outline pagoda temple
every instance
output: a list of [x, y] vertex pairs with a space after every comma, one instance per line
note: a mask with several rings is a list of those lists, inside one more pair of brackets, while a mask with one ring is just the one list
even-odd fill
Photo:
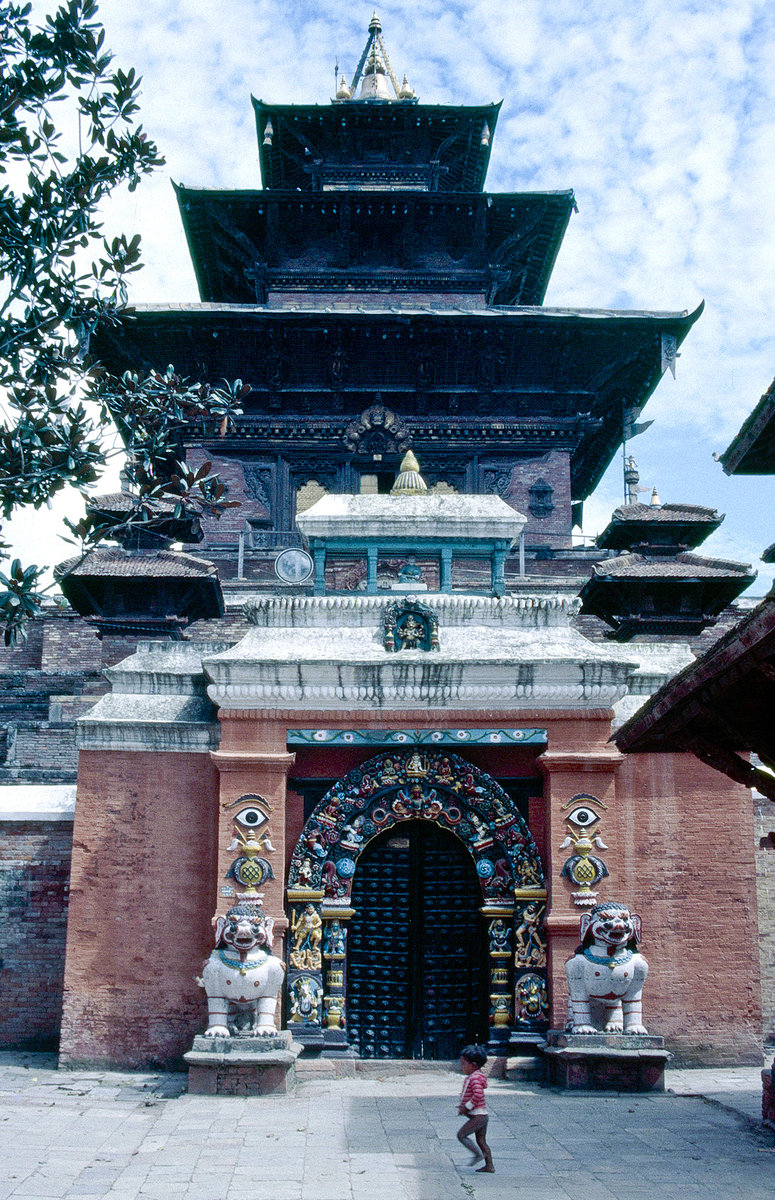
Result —
[[[218, 565], [222, 580], [240, 575], [253, 586], [274, 585], [273, 555], [300, 540], [294, 518], [324, 493], [389, 492], [403, 452], [411, 445], [431, 491], [495, 494], [527, 516], [524, 543], [527, 563], [568, 556], [574, 515], [597, 484], [622, 440], [624, 425], [644, 406], [700, 311], [668, 313], [546, 308], [542, 300], [575, 203], [572, 191], [492, 194], [483, 191], [501, 105], [461, 106], [425, 104], [392, 72], [376, 14], [359, 65], [328, 105], [276, 105], [253, 100], [263, 188], [245, 191], [175, 188], [202, 301], [193, 305], [136, 306], [96, 338], [93, 349], [111, 370], [144, 372], [172, 361], [180, 373], [211, 382], [239, 378], [250, 384], [243, 414], [227, 437], [204, 440], [192, 430], [188, 450], [195, 460], [211, 459], [241, 506], [219, 522], [207, 522], [200, 551]], [[515, 553], [506, 564], [507, 576], [519, 573]]]
[[[721, 519], [711, 510], [671, 505], [618, 509], [605, 539], [590, 552], [573, 547], [572, 524], [702, 310], [669, 313], [547, 308], [542, 300], [574, 203], [572, 191], [490, 194], [483, 190], [501, 106], [426, 105], [393, 69], [375, 14], [360, 61], [327, 105], [254, 104], [262, 187], [246, 191], [175, 189], [202, 297], [197, 304], [130, 307], [94, 335], [92, 349], [111, 372], [163, 367], [212, 384], [237, 377], [250, 385], [233, 429], [183, 436], [192, 465], [211, 460], [237, 506], [189, 531], [197, 556], [135, 544], [63, 570], [64, 587], [111, 644], [107, 693], [77, 711], [78, 768], [61, 1029], [62, 1064], [177, 1065], [206, 1022], [204, 997], [194, 982], [230, 907], [260, 901], [287, 971], [276, 1020], [309, 1055], [451, 1059], [472, 1039], [499, 1056], [537, 1053], [549, 1028], [564, 1029], [568, 1008], [564, 962], [578, 944], [580, 918], [598, 900], [626, 902], [642, 917], [650, 974], [645, 1020], [685, 1064], [759, 1062], [762, 1039], [749, 793], [684, 751], [619, 753], [611, 732], [694, 657], [684, 637], [703, 628], [751, 576], [733, 563], [714, 568], [689, 553]], [[603, 639], [597, 616], [580, 618], [578, 592], [594, 561], [602, 564], [585, 603], [631, 642]], [[164, 577], [146, 612], [129, 606], [131, 556], [146, 581]], [[122, 630], [169, 633], [116, 648], [109, 603]], [[174, 513], [151, 512], [152, 534], [181, 538]], [[681, 577], [658, 611], [650, 581], [661, 572]], [[116, 495], [95, 500], [97, 513], [121, 515], [126, 501]], [[178, 623], [168, 609], [173, 595], [189, 598]]]

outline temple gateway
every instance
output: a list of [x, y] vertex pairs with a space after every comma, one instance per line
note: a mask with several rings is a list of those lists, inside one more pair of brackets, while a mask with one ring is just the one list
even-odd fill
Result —
[[748, 567], [691, 553], [721, 518], [698, 506], [639, 502], [637, 483], [596, 548], [574, 545], [573, 522], [700, 314], [544, 308], [542, 298], [575, 201], [571, 192], [488, 194], [483, 190], [500, 107], [424, 104], [392, 71], [376, 15], [358, 68], [327, 105], [254, 104], [263, 188], [251, 191], [176, 190], [201, 294], [200, 304], [130, 308], [94, 347], [112, 371], [165, 367], [211, 382], [240, 377], [250, 388], [233, 431], [187, 431], [189, 461], [213, 460], [240, 507], [198, 529], [194, 556], [169, 547], [185, 533], [160, 511], [156, 543], [105, 550], [59, 569], [64, 593], [111, 649], [107, 691], [81, 712], [60, 1047], [63, 1064], [176, 1064], [206, 1023], [204, 995], [194, 982], [213, 946], [213, 921], [239, 902], [260, 902], [286, 967], [279, 1021], [310, 1054], [451, 1059], [473, 1039], [502, 1054], [528, 1053], [568, 1017], [564, 964], [579, 942], [579, 918], [599, 901], [620, 900], [640, 915], [649, 963], [648, 1024], [685, 1064], [760, 1062], [762, 1034], [750, 792], [686, 752], [618, 752], [610, 734], [692, 658], [696, 640], [753, 577]]

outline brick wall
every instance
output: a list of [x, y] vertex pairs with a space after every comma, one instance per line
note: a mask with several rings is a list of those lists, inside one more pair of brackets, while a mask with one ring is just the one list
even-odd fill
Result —
[[72, 824], [68, 822], [11, 821], [0, 824], [0, 988], [3, 1000], [3, 1018], [0, 1024], [0, 1047], [4, 1049], [54, 1049], [58, 1043], [63, 985], [68, 883], [72, 842]]
[[[571, 507], [570, 458], [567, 452], [550, 451], [534, 458], [519, 458], [512, 467], [510, 481], [506, 489], [500, 493], [507, 502], [527, 517], [525, 535], [526, 545], [546, 544], [555, 549], [569, 546], [572, 521]], [[552, 510], [547, 516], [538, 516], [530, 512], [530, 488], [541, 479], [552, 488]]]
[[756, 855], [756, 868], [759, 914], [759, 940], [762, 976], [763, 1026], [765, 1043], [775, 1046], [775, 803], [763, 797], [756, 797], [754, 804], [754, 824]]
[[[602, 897], [630, 902], [643, 918], [643, 951], [651, 966], [643, 998], [647, 1027], [666, 1036], [678, 1062], [688, 1065], [761, 1063], [761, 1008], [753, 834], [750, 793], [689, 755], [629, 754], [617, 774], [616, 805], [620, 810], [615, 837], [606, 838], [610, 850], [603, 855], [612, 873]], [[614, 833], [607, 815], [604, 831]]]
[[195, 554], [204, 552], [204, 548], [212, 542], [237, 544], [239, 532], [245, 530], [247, 521], [251, 519], [265, 521], [270, 519], [270, 510], [251, 493], [246, 485], [243, 467], [238, 459], [230, 457], [214, 457], [195, 447], [187, 452], [187, 462], [194, 470], [209, 460], [213, 465], [213, 471], [228, 488], [228, 500], [239, 502], [239, 507], [226, 510], [220, 519], [203, 519], [202, 524], [205, 534], [205, 540], [201, 547], [191, 546], [188, 551]]
[[104, 1065], [133, 1068], [176, 1065], [206, 1022], [206, 997], [195, 981], [212, 946], [211, 918], [216, 906], [217, 775], [208, 755], [175, 753], [81, 752], [75, 822], [61, 1051], [62, 1065]]

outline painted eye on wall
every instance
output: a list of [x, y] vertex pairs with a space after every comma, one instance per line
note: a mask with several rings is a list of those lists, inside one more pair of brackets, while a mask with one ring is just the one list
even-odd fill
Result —
[[234, 815], [233, 819], [248, 828], [257, 829], [267, 822], [268, 818], [261, 810], [253, 806], [247, 806]]
[[599, 816], [590, 808], [579, 806], [572, 810], [569, 814], [567, 819], [582, 828], [590, 826], [599, 820]]

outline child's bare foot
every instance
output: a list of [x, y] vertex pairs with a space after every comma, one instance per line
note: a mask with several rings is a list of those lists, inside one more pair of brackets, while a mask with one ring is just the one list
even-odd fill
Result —
[[469, 1163], [470, 1167], [474, 1165], [478, 1162], [483, 1159], [483, 1155], [480, 1151], [476, 1151], [472, 1153], [472, 1156]]
[[494, 1173], [494, 1166], [490, 1163], [478, 1168], [477, 1173], [483, 1173], [481, 1172], [490, 1173]]

